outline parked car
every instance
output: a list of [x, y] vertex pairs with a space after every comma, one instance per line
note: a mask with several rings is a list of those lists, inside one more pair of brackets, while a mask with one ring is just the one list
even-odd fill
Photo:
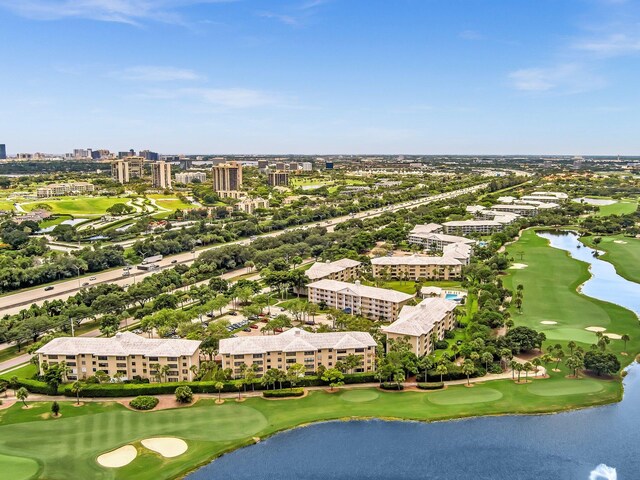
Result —
[[274, 329], [274, 332], [278, 333], [282, 333], [283, 331], [283, 329], [281, 328], [278, 328]]
[[45, 287], [44, 290], [45, 291], [50, 291], [54, 289], [54, 287], [52, 286], [47, 286], [49, 287]]
[[250, 328], [253, 329], [257, 329], [259, 328], [258, 325], [254, 324], [250, 325]]
[[93, 276], [89, 278], [90, 281], [94, 281], [97, 279], [95, 278], [97, 277]]
[[236, 316], [238, 315], [238, 313], [234, 311], [230, 312], [229, 311], [229, 315]]
[[285, 312], [286, 310], [287, 309], [282, 307], [281, 306], [280, 311]]
[[245, 332], [251, 333], [250, 332], [252, 331], [251, 328], [246, 328], [242, 330]]

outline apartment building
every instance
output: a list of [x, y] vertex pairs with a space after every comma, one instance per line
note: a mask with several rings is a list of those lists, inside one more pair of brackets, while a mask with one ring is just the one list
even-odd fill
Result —
[[272, 187], [282, 186], [287, 187], [289, 184], [289, 175], [290, 175], [288, 171], [281, 170], [272, 171], [268, 172], [268, 185]]
[[186, 184], [194, 182], [196, 180], [202, 183], [206, 182], [207, 178], [206, 173], [202, 172], [184, 172], [175, 174], [175, 182]]
[[388, 340], [407, 339], [411, 346], [412, 352], [419, 357], [434, 351], [434, 337], [438, 340], [444, 339], [445, 332], [453, 328], [455, 324], [455, 318], [454, 311], [457, 303], [440, 298], [426, 298], [416, 306], [404, 306], [400, 312], [398, 319], [388, 326], [382, 327], [381, 331], [386, 334]]
[[448, 280], [462, 277], [463, 264], [460, 260], [447, 256], [437, 257], [439, 256], [412, 255], [410, 256], [401, 256], [373, 258], [371, 261], [373, 276], [377, 278], [388, 276], [395, 279], [402, 279], [417, 280], [421, 279], [432, 280]]
[[67, 377], [70, 381], [86, 379], [98, 371], [102, 371], [113, 377], [119, 372], [124, 380], [139, 376], [154, 382], [156, 373], [154, 366], [168, 366], [169, 370], [162, 380], [170, 382], [191, 381], [195, 378], [190, 367], [199, 365], [199, 351], [200, 341], [179, 339], [150, 339], [127, 332], [118, 332], [114, 337], [106, 338], [74, 337], [60, 337], [54, 339], [36, 351], [40, 367], [40, 373], [44, 374], [43, 365], [45, 361], [50, 365], [64, 361], [71, 370]]
[[443, 223], [445, 234], [450, 234], [467, 235], [476, 232], [483, 234], [491, 234], [495, 232], [499, 232], [503, 230], [503, 224], [494, 220], [465, 220], [461, 221], [451, 221]]
[[130, 180], [129, 163], [122, 159], [118, 159], [111, 162], [111, 176], [113, 180], [121, 184], [129, 183]]
[[351, 314], [363, 316], [372, 320], [392, 321], [396, 319], [401, 308], [413, 298], [414, 296], [393, 290], [362, 285], [359, 281], [352, 283], [326, 279], [307, 284], [308, 294], [308, 299], [311, 303], [322, 304]]
[[234, 161], [227, 163], [223, 163], [216, 165], [212, 168], [213, 180], [213, 187], [215, 192], [223, 198], [240, 198], [242, 194], [240, 192], [243, 183], [242, 168], [242, 164]]
[[247, 197], [244, 197], [232, 207], [236, 211], [241, 211], [245, 213], [252, 214], [254, 213], [256, 209], [264, 209], [268, 208], [268, 200], [261, 198], [256, 198], [252, 199]]
[[465, 243], [453, 243], [446, 245], [442, 248], [443, 256], [459, 260], [463, 265], [467, 265], [470, 263], [470, 259], [473, 253], [473, 249], [471, 244]]
[[534, 216], [538, 214], [538, 208], [534, 206], [530, 205], [506, 204], [501, 205], [493, 205], [492, 210], [503, 212], [508, 212], [517, 214], [522, 216], [529, 217]]
[[335, 280], [343, 282], [353, 281], [359, 278], [362, 264], [362, 263], [358, 261], [346, 258], [335, 261], [316, 262], [305, 272], [308, 278], [313, 282], [324, 279]]
[[285, 371], [290, 366], [297, 363], [306, 366], [306, 374], [314, 374], [320, 365], [326, 368], [335, 368], [336, 362], [343, 361], [349, 355], [361, 356], [361, 364], [352, 372], [374, 372], [376, 367], [375, 362], [376, 342], [370, 334], [365, 332], [347, 332], [311, 333], [294, 327], [278, 335], [253, 336], [230, 338], [220, 340], [219, 354], [222, 359], [222, 367], [231, 369], [235, 378], [242, 376], [242, 365], [257, 365], [256, 375], [261, 376], [269, 369], [277, 369]]
[[536, 199], [540, 199], [540, 197], [554, 198], [550, 201], [565, 201], [569, 198], [567, 194], [563, 192], [541, 191], [536, 191], [532, 193], [531, 192], [530, 196]]
[[409, 233], [408, 242], [412, 244], [416, 244], [421, 246], [425, 249], [436, 251], [442, 251], [444, 247], [451, 244], [460, 243], [472, 245], [476, 242], [475, 241], [464, 237], [439, 233], [428, 233], [424, 234], [418, 233]]
[[94, 185], [88, 182], [73, 182], [69, 183], [49, 184], [47, 186], [36, 188], [36, 194], [38, 198], [45, 198], [58, 196], [73, 195], [89, 193], [93, 193], [95, 189]]
[[172, 189], [171, 174], [171, 163], [163, 161], [157, 161], [151, 164], [152, 178], [152, 184], [154, 188], [168, 189]]

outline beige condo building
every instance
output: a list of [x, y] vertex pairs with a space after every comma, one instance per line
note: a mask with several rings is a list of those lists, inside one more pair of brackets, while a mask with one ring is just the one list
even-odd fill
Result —
[[271, 368], [286, 371], [292, 364], [300, 364], [306, 366], [306, 374], [314, 374], [320, 365], [333, 369], [338, 361], [343, 361], [349, 354], [361, 357], [360, 366], [354, 369], [353, 373], [375, 371], [375, 362], [376, 342], [370, 334], [365, 332], [347, 332], [311, 333], [294, 327], [279, 335], [252, 336], [221, 339], [219, 352], [222, 359], [222, 367], [231, 369], [235, 378], [241, 376], [243, 365], [249, 366], [256, 364], [256, 375], [261, 376]]
[[51, 365], [63, 362], [71, 369], [66, 379], [70, 381], [82, 380], [94, 375], [99, 370], [113, 377], [119, 373], [124, 380], [139, 376], [154, 382], [156, 373], [153, 365], [168, 366], [169, 370], [163, 379], [169, 382], [190, 381], [194, 380], [194, 374], [191, 370], [192, 365], [199, 366], [199, 351], [200, 341], [179, 339], [150, 339], [128, 332], [118, 333], [114, 337], [106, 338], [74, 337], [60, 337], [54, 339], [36, 351], [40, 367], [40, 374], [44, 374], [44, 363]]
[[217, 165], [212, 168], [213, 180], [213, 187], [215, 192], [223, 198], [239, 198], [241, 195], [240, 191], [243, 183], [242, 172], [242, 164], [238, 162], [232, 161], [234, 162], [224, 163]]
[[152, 164], [152, 184], [154, 188], [170, 189], [172, 188], [171, 175], [171, 163], [163, 161], [157, 161]]
[[402, 279], [417, 280], [421, 279], [432, 280], [448, 280], [461, 277], [463, 264], [460, 260], [447, 256], [438, 257], [438, 256], [413, 255], [409, 256], [380, 257], [371, 259], [373, 277], [377, 278], [388, 276], [395, 279]]

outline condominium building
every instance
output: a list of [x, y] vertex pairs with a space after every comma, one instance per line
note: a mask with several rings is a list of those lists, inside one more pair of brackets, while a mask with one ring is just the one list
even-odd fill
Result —
[[268, 208], [268, 200], [261, 198], [253, 198], [244, 197], [232, 207], [236, 211], [241, 211], [248, 214], [253, 214], [256, 209], [264, 209]]
[[216, 165], [212, 168], [213, 178], [213, 187], [215, 192], [223, 198], [239, 198], [241, 195], [240, 191], [243, 183], [242, 174], [242, 164], [234, 161], [235, 162], [223, 163]]
[[414, 296], [393, 290], [362, 285], [358, 280], [353, 283], [324, 279], [307, 285], [309, 302], [334, 308], [350, 314], [360, 315], [373, 320], [392, 321], [397, 318], [400, 308], [411, 300]]
[[161, 380], [170, 382], [191, 381], [195, 378], [190, 367], [199, 365], [199, 351], [200, 341], [179, 339], [150, 339], [128, 332], [118, 333], [113, 337], [108, 338], [72, 337], [60, 337], [54, 339], [36, 351], [40, 367], [40, 374], [44, 374], [44, 363], [51, 365], [64, 361], [70, 369], [67, 380], [81, 380], [94, 375], [97, 371], [101, 371], [113, 377], [117, 374], [122, 375], [122, 380], [131, 379], [136, 375], [156, 382], [156, 369], [159, 363], [162, 373], [163, 367], [168, 366], [168, 370]]
[[111, 162], [111, 176], [113, 180], [121, 184], [129, 183], [130, 180], [129, 163], [122, 159], [118, 159]]
[[73, 182], [69, 183], [49, 184], [43, 187], [38, 187], [36, 190], [36, 194], [38, 198], [45, 198], [58, 196], [82, 194], [94, 192], [95, 188], [94, 185], [88, 182]]
[[467, 265], [470, 263], [470, 259], [473, 253], [473, 249], [472, 244], [459, 242], [445, 245], [442, 249], [443, 256], [459, 260], [463, 265]]
[[[447, 245], [458, 243], [463, 243], [471, 245], [475, 243], [475, 241], [459, 236], [449, 235], [435, 232], [441, 232], [444, 227], [442, 225], [435, 224], [417, 226], [411, 231], [408, 238], [408, 243], [421, 245], [423, 248], [436, 251], [440, 251]], [[434, 228], [437, 225], [438, 228], [433, 230], [430, 232], [425, 228], [421, 230], [417, 227], [428, 227]]]
[[157, 161], [151, 164], [152, 176], [152, 184], [154, 188], [170, 189], [172, 188], [171, 175], [171, 163], [166, 162], [162, 161]]
[[515, 213], [527, 217], [534, 216], [538, 214], [538, 208], [534, 206], [530, 205], [504, 204], [502, 205], [495, 205], [491, 208], [497, 211]]
[[128, 163], [129, 167], [129, 172], [130, 178], [144, 178], [144, 164], [145, 160], [144, 157], [138, 156], [130, 156], [123, 159]]
[[224, 339], [220, 340], [219, 353], [222, 359], [222, 369], [232, 369], [234, 378], [242, 375], [242, 366], [256, 365], [256, 375], [261, 376], [270, 369], [286, 370], [290, 365], [299, 364], [306, 366], [306, 374], [314, 374], [320, 365], [326, 368], [335, 368], [336, 362], [344, 361], [349, 354], [360, 357], [360, 366], [356, 367], [352, 372], [374, 372], [376, 367], [375, 362], [376, 342], [370, 334], [365, 332], [347, 332], [311, 333], [294, 327], [278, 335], [250, 336]]
[[448, 280], [461, 277], [463, 264], [460, 260], [447, 256], [437, 257], [439, 256], [411, 255], [409, 256], [398, 256], [373, 258], [371, 261], [373, 276], [377, 278], [388, 276], [394, 279], [400, 279], [417, 280], [421, 279], [430, 280]]
[[148, 150], [143, 150], [139, 152], [139, 156], [143, 158], [148, 161], [158, 161], [159, 159], [159, 153]]
[[362, 263], [358, 261], [346, 258], [335, 261], [316, 262], [305, 272], [307, 277], [313, 282], [324, 279], [335, 280], [345, 282], [357, 280], [360, 274]]
[[282, 170], [277, 170], [268, 173], [268, 185], [272, 187], [283, 186], [289, 186], [289, 172]]
[[454, 313], [457, 303], [440, 298], [426, 298], [416, 306], [404, 306], [400, 312], [398, 319], [388, 326], [382, 327], [382, 331], [386, 334], [388, 340], [407, 339], [411, 347], [412, 352], [419, 357], [434, 351], [434, 338], [438, 340], [444, 339], [445, 332], [453, 328], [455, 324], [455, 317]]
[[444, 230], [446, 234], [450, 234], [467, 235], [471, 233], [476, 232], [483, 234], [490, 234], [495, 232], [499, 232], [503, 230], [503, 224], [494, 220], [466, 220], [462, 221], [451, 221], [443, 223]]
[[206, 173], [202, 172], [193, 172], [189, 172], [177, 173], [175, 176], [175, 182], [180, 183], [186, 184], [194, 182], [195, 179], [201, 183], [206, 182], [207, 178]]
[[313, 169], [313, 164], [310, 162], [302, 162], [302, 171], [307, 172], [311, 172]]
[[532, 193], [531, 192], [530, 196], [539, 198], [543, 197], [554, 198], [550, 201], [565, 201], [569, 198], [567, 194], [563, 192], [541, 191], [536, 191]]

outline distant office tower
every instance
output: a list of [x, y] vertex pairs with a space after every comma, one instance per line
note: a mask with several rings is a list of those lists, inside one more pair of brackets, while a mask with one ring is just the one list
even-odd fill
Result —
[[119, 159], [123, 159], [129, 156], [129, 152], [125, 151], [119, 151], [117, 155]]
[[291, 162], [288, 166], [290, 168], [288, 168], [289, 170], [294, 172], [298, 170], [299, 168], [299, 163], [295, 162]]
[[171, 181], [171, 164], [163, 161], [158, 161], [152, 164], [152, 184], [154, 188], [170, 189], [172, 188]]
[[303, 162], [302, 165], [302, 170], [305, 172], [309, 172], [313, 170], [313, 164], [310, 162]]
[[130, 156], [123, 159], [128, 163], [129, 167], [129, 173], [131, 178], [144, 178], [144, 158], [137, 156]]
[[93, 153], [91, 149], [74, 149], [73, 153], [73, 157], [77, 159], [92, 158]]
[[213, 185], [214, 191], [224, 198], [228, 197], [237, 198], [240, 196], [240, 190], [243, 182], [242, 177], [242, 166], [239, 162], [235, 162], [224, 163], [217, 165], [212, 168], [213, 178]]
[[326, 161], [325, 164], [325, 168], [328, 170], [332, 170], [334, 167], [334, 165], [332, 161]]
[[274, 172], [269, 172], [268, 177], [268, 185], [273, 187], [280, 186], [288, 186], [289, 182], [289, 173], [285, 171], [272, 171]]
[[4, 144], [0, 144], [0, 160], [6, 159], [7, 158], [6, 153], [6, 145]]
[[139, 156], [144, 158], [145, 160], [150, 161], [158, 161], [159, 159], [159, 155], [157, 152], [153, 152], [149, 150], [144, 150], [139, 152]]
[[189, 158], [180, 158], [179, 161], [180, 168], [183, 170], [188, 170], [192, 168], [193, 162], [194, 161]]
[[129, 183], [130, 179], [129, 165], [128, 162], [122, 159], [118, 159], [111, 162], [111, 176], [113, 180], [121, 184]]
[[265, 172], [268, 167], [268, 161], [266, 160], [258, 160], [258, 167], [261, 172]]
[[279, 170], [284, 171], [286, 168], [286, 164], [283, 162], [276, 162], [275, 167], [276, 170]]
[[204, 183], [207, 178], [206, 173], [202, 172], [185, 172], [181, 173], [177, 173], [175, 176], [175, 182], [182, 183], [186, 184], [191, 183], [195, 180], [199, 181], [200, 183]]

